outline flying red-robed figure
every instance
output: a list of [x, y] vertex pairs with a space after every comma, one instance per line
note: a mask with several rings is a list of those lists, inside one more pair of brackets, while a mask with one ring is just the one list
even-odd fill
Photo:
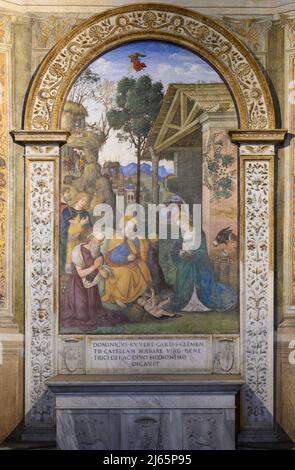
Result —
[[130, 61], [131, 59], [132, 68], [137, 72], [141, 71], [142, 69], [146, 68], [146, 65], [143, 61], [142, 63], [140, 57], [145, 57], [145, 55], [140, 53], [136, 53], [129, 55]]

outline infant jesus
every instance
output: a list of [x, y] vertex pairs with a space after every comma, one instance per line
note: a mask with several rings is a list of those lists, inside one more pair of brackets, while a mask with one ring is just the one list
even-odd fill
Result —
[[138, 305], [139, 305], [144, 308], [144, 310], [154, 317], [159, 318], [163, 316], [173, 317], [176, 314], [168, 312], [162, 308], [168, 304], [169, 304], [170, 300], [169, 298], [157, 303], [154, 289], [152, 287], [151, 290], [151, 296], [149, 296], [145, 293], [143, 296], [139, 297], [137, 301]]

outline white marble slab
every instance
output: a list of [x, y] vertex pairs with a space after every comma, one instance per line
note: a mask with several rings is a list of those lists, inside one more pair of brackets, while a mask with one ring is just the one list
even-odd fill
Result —
[[[190, 408], [207, 409], [212, 407], [212, 402], [214, 402], [214, 407], [217, 409], [221, 408], [226, 409], [234, 408], [235, 404], [235, 395], [230, 393], [221, 395], [211, 391], [211, 393], [188, 395], [184, 399], [184, 395], [174, 394], [161, 395], [152, 392], [144, 395], [139, 393], [130, 395], [122, 394], [121, 395], [108, 393], [109, 394], [99, 394], [99, 409], [126, 409], [130, 410], [135, 409], [183, 409]], [[85, 409], [90, 410], [97, 409], [98, 405], [97, 395], [89, 393], [85, 394], [81, 394], [70, 392], [66, 394], [59, 394], [56, 399], [56, 409]]]
[[165, 373], [173, 372], [178, 373], [196, 373], [198, 372], [207, 373], [211, 372], [212, 340], [210, 335], [195, 336], [182, 338], [120, 339], [104, 339], [101, 337], [96, 337], [87, 338], [87, 351], [86, 355], [87, 359], [86, 372], [91, 373]]

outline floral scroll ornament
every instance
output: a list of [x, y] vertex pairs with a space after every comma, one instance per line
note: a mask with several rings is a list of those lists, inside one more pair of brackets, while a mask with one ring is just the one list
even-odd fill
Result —
[[3, 44], [9, 44], [11, 41], [11, 26], [12, 22], [11, 21], [11, 17], [7, 15], [0, 15], [0, 43]]
[[222, 19], [223, 23], [231, 30], [239, 36], [248, 46], [254, 53], [260, 53], [265, 52], [267, 45], [267, 31], [271, 28], [272, 24], [272, 20], [268, 18], [254, 19], [237, 19], [233, 17], [229, 17], [223, 16]]
[[33, 16], [33, 34], [34, 46], [43, 49], [49, 49], [54, 46], [55, 43], [68, 32], [69, 32], [76, 22], [76, 17], [61, 17], [52, 15], [44, 17]]
[[247, 384], [245, 396], [248, 421], [255, 422], [271, 419], [266, 410], [271, 393], [268, 389], [267, 382], [267, 377], [269, 345], [268, 339], [269, 329], [269, 308], [267, 300], [267, 293], [269, 289], [269, 280], [268, 269], [269, 259], [267, 253], [267, 248], [269, 244], [268, 223], [268, 214], [270, 201], [269, 184], [269, 161], [260, 162], [248, 161], [245, 168], [246, 174], [246, 198], [247, 204], [245, 217], [246, 223], [246, 240], [247, 258], [245, 270], [246, 276], [246, 290], [245, 294], [246, 304], [246, 349], [245, 354], [247, 377]]
[[7, 81], [6, 58], [6, 52], [2, 52], [0, 55], [0, 85], [2, 92], [0, 106], [0, 114], [1, 118], [0, 123], [0, 308], [7, 308], [7, 268], [6, 264], [7, 260], [6, 231], [7, 233], [8, 197], [8, 153], [9, 148], [8, 139], [7, 104]]
[[53, 313], [53, 282], [54, 246], [52, 235], [54, 223], [54, 181], [53, 176], [54, 162], [30, 162], [30, 216], [32, 224], [30, 234], [30, 257], [31, 269], [27, 281], [30, 290], [29, 299], [32, 318], [30, 336], [30, 358], [32, 375], [31, 380], [30, 401], [33, 406], [30, 412], [30, 421], [51, 421], [53, 417], [51, 393], [46, 389], [45, 380], [52, 376], [54, 371], [53, 358], [53, 335], [54, 329], [52, 321]]
[[117, 10], [113, 10], [89, 20], [75, 29], [54, 49], [54, 53], [50, 54], [39, 69], [29, 95], [26, 113], [26, 126], [31, 129], [46, 130], [57, 127], [59, 113], [66, 91], [74, 78], [98, 55], [98, 45], [103, 48], [127, 41], [139, 34], [141, 37], [154, 35], [169, 40], [172, 34], [176, 41], [187, 41], [200, 54], [208, 58], [218, 70], [227, 70], [227, 80], [239, 102], [241, 126], [247, 128], [256, 129], [275, 128], [272, 100], [263, 76], [247, 51], [220, 25], [195, 13], [175, 7], [161, 5], [152, 7], [143, 5], [132, 5], [132, 7], [123, 7]]
[[234, 189], [234, 177], [236, 174], [236, 162], [234, 156], [224, 149], [225, 145], [224, 136], [216, 134], [210, 138], [207, 146], [205, 147], [203, 156], [204, 160], [204, 183], [211, 193], [211, 201], [216, 200], [227, 199], [231, 197]]

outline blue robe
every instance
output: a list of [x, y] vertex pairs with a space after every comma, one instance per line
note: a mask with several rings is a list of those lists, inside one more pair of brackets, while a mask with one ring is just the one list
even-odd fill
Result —
[[[128, 263], [128, 257], [131, 253], [130, 249], [127, 242], [121, 244], [117, 247], [110, 251], [108, 256], [110, 261], [115, 264], [122, 264], [124, 265]], [[138, 251], [140, 250], [140, 243], [138, 238], [133, 239], [132, 241]]]
[[182, 256], [179, 254], [182, 248], [183, 238], [176, 240], [172, 248], [171, 256], [177, 268], [176, 277], [176, 283], [174, 295], [172, 297], [169, 309], [175, 311], [181, 311], [189, 302], [193, 294], [195, 287], [198, 298], [205, 306], [211, 310], [220, 311], [226, 311], [231, 309], [237, 305], [237, 293], [232, 287], [225, 283], [218, 281], [215, 277], [210, 261], [207, 250], [205, 235], [202, 231], [201, 244], [197, 250], [191, 251]]

